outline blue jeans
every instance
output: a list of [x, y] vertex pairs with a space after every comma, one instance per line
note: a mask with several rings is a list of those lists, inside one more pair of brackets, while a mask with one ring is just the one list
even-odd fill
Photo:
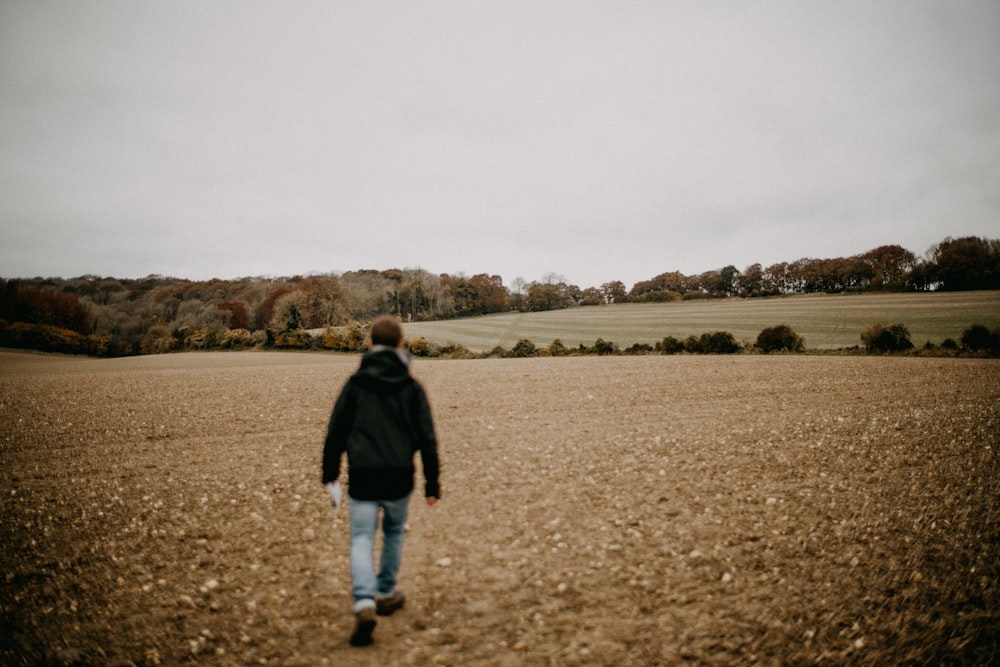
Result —
[[[374, 607], [374, 598], [389, 596], [394, 592], [401, 559], [409, 499], [408, 495], [396, 500], [366, 500], [350, 499], [350, 518], [351, 532], [350, 561], [353, 584], [354, 611], [359, 611], [365, 607]], [[383, 543], [379, 570], [376, 577], [374, 566], [374, 546], [375, 534], [378, 527], [380, 508], [382, 512]]]

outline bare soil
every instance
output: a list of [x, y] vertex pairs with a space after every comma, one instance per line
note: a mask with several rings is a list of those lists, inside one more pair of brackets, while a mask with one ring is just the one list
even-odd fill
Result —
[[1000, 360], [792, 356], [584, 358], [414, 362], [414, 372], [428, 389], [441, 443], [443, 499], [434, 509], [413, 501], [401, 580], [409, 600], [403, 611], [379, 621], [372, 648], [352, 649], [347, 513], [333, 511], [320, 482], [320, 452], [332, 402], [360, 358], [352, 356], [263, 352], [188, 354], [113, 360], [87, 360], [4, 352], [0, 354], [0, 546], [2, 550], [0, 661], [8, 665], [690, 665], [988, 664], [1000, 661]]

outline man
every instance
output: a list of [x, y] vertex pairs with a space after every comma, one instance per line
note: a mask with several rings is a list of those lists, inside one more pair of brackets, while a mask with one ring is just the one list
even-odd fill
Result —
[[[355, 619], [350, 641], [355, 647], [371, 644], [377, 615], [390, 615], [404, 606], [405, 596], [395, 585], [400, 564], [409, 499], [414, 487], [414, 454], [420, 452], [425, 482], [425, 497], [428, 505], [433, 506], [439, 497], [437, 444], [430, 408], [423, 388], [409, 373], [409, 353], [404, 350], [401, 326], [395, 318], [381, 317], [373, 323], [370, 334], [371, 347], [363, 357], [359, 369], [346, 383], [333, 408], [323, 453], [323, 482], [328, 488], [335, 508], [339, 508], [342, 493], [339, 481], [341, 455], [346, 452], [348, 460], [351, 538], [350, 553]], [[373, 546], [381, 509], [382, 516], [383, 546], [377, 576], [374, 567]]]

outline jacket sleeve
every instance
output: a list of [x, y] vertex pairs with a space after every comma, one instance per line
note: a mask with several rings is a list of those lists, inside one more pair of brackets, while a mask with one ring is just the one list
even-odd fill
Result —
[[425, 393], [422, 387], [417, 384], [417, 399], [418, 403], [416, 428], [417, 434], [417, 442], [420, 452], [423, 471], [425, 479], [425, 496], [439, 498], [441, 493], [439, 483], [439, 463], [437, 449], [437, 441], [430, 407]]
[[346, 450], [347, 439], [353, 425], [354, 418], [353, 409], [354, 403], [352, 387], [348, 382], [341, 392], [334, 406], [329, 423], [323, 451], [322, 468], [322, 484], [336, 480], [339, 476], [340, 466], [342, 455]]

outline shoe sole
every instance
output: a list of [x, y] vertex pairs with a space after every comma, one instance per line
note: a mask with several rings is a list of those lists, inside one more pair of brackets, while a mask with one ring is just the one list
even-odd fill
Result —
[[372, 644], [372, 634], [377, 623], [375, 619], [369, 619], [359, 623], [350, 639], [351, 646], [366, 646]]
[[405, 599], [402, 599], [390, 605], [381, 606], [376, 608], [376, 614], [380, 616], [387, 616], [391, 615], [405, 606]]

